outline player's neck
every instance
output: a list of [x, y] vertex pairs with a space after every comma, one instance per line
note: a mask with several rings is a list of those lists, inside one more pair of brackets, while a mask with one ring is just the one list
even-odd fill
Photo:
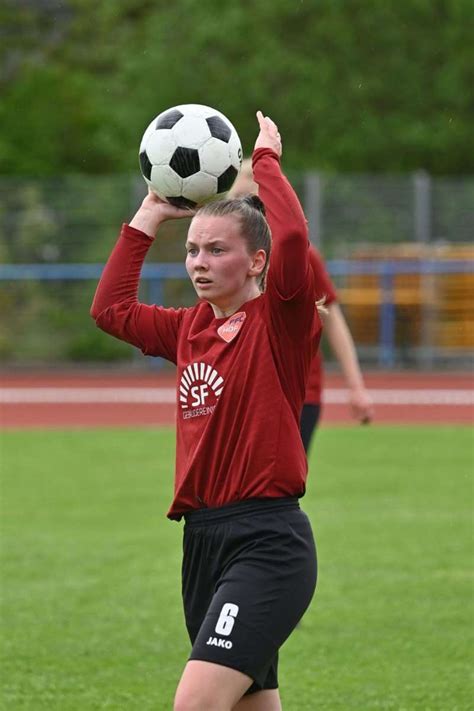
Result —
[[228, 303], [222, 302], [217, 303], [209, 302], [213, 310], [215, 318], [226, 318], [231, 316], [240, 310], [245, 303], [261, 296], [261, 292], [255, 281], [251, 288], [244, 294], [239, 294], [239, 297], [231, 300]]

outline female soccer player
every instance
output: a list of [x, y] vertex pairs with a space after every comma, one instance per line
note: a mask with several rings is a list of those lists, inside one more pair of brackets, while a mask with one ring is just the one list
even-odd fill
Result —
[[[314, 246], [310, 247], [310, 262], [314, 273], [315, 293], [315, 301], [324, 300], [324, 308], [321, 312], [323, 326], [332, 350], [341, 368], [347, 385], [349, 405], [353, 416], [365, 425], [373, 419], [373, 410], [371, 398], [366, 390], [353, 339], [345, 318], [337, 302], [337, 293], [321, 256]], [[305, 450], [308, 450], [321, 413], [323, 372], [321, 352], [319, 348], [315, 353], [310, 369], [305, 398], [300, 420], [300, 430]], [[229, 197], [242, 197], [249, 194], [258, 194], [258, 186], [253, 179], [252, 162], [249, 158], [243, 161], [239, 176], [229, 192]]]
[[297, 624], [312, 599], [316, 583], [316, 551], [309, 521], [297, 502], [305, 494], [306, 458], [299, 432], [299, 419], [311, 360], [322, 329], [314, 302], [313, 272], [310, 267], [306, 222], [297, 197], [280, 170], [281, 140], [275, 123], [258, 112], [259, 132], [253, 156], [254, 172], [262, 201], [256, 196], [215, 202], [202, 207], [192, 219], [186, 240], [186, 267], [200, 300], [193, 308], [170, 309], [139, 303], [137, 296], [141, 266], [153, 239], [163, 221], [190, 215], [148, 194], [129, 226], [125, 225], [103, 272], [91, 311], [100, 329], [137, 346], [146, 354], [164, 357], [177, 364], [178, 385], [177, 450], [174, 497], [168, 516], [173, 519], [185, 518], [182, 589], [186, 624], [193, 647], [176, 692], [174, 711], [280, 711], [277, 672], [278, 650]]

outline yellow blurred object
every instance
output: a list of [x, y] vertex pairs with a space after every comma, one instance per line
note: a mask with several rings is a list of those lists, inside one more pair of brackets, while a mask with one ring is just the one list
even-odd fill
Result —
[[[474, 273], [422, 273], [421, 262], [425, 260], [441, 262], [474, 260], [474, 246], [462, 244], [438, 245], [423, 245], [408, 243], [393, 245], [374, 245], [369, 248], [358, 248], [351, 255], [351, 259], [364, 262], [387, 261], [394, 263], [394, 271], [405, 262], [420, 261], [420, 272], [394, 275], [392, 296], [395, 309], [395, 345], [426, 346], [462, 350], [474, 349]], [[375, 345], [379, 342], [380, 306], [383, 300], [381, 280], [379, 274], [356, 274], [347, 276], [342, 286], [338, 288], [339, 301], [343, 307], [356, 343], [363, 345]]]

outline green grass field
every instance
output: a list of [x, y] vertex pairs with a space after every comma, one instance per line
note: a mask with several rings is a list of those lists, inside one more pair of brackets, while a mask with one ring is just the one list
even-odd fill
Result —
[[[138, 430], [11, 432], [1, 435], [2, 502], [2, 689], [1, 710], [89, 711], [94, 709], [171, 710], [174, 690], [189, 649], [181, 611], [180, 574], [181, 526], [164, 517], [171, 498], [174, 442], [171, 430]], [[320, 581], [311, 609], [282, 650], [280, 680], [284, 711], [376, 709], [457, 711], [474, 708], [472, 678], [473, 589], [472, 582], [472, 493], [473, 439], [468, 427], [325, 428], [318, 433], [312, 455], [308, 493], [302, 504], [312, 520], [318, 547]]]

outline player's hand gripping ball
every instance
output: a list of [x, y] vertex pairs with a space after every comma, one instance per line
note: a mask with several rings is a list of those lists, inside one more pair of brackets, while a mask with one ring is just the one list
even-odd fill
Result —
[[143, 136], [139, 151], [139, 158], [142, 175], [149, 186], [160, 198], [180, 208], [194, 208], [227, 192], [235, 181], [242, 163], [242, 149], [240, 139], [233, 125], [222, 113], [204, 105], [188, 104], [174, 107], [162, 112], [150, 123]]

